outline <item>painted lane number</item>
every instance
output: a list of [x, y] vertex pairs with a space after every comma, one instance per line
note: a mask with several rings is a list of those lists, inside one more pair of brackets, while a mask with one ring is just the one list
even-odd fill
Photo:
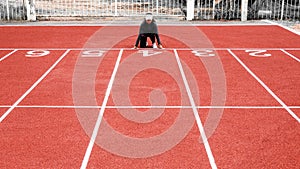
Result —
[[26, 55], [24, 56], [29, 57], [42, 57], [46, 56], [50, 54], [50, 51], [44, 50], [31, 50], [33, 51], [28, 51]]
[[273, 56], [269, 53], [265, 53], [268, 51], [266, 50], [245, 50], [246, 53], [249, 53], [250, 56], [257, 57], [268, 57]]
[[213, 50], [196, 50], [192, 51], [193, 54], [198, 57], [212, 57], [216, 56], [216, 55]]
[[102, 57], [106, 51], [100, 50], [87, 50], [82, 52], [82, 57]]
[[143, 58], [144, 57], [147, 57], [160, 54], [163, 52], [160, 52], [152, 50], [139, 50], [138, 53], [142, 53]]

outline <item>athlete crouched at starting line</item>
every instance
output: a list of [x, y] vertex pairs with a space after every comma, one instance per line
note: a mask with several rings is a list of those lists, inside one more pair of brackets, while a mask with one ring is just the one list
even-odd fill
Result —
[[[153, 16], [151, 13], [147, 13], [144, 20], [141, 24], [140, 26], [139, 33], [138, 37], [134, 46], [134, 49], [137, 49], [140, 42], [140, 48], [144, 48], [148, 47], [147, 40], [148, 36], [149, 37], [152, 43], [152, 47], [154, 48], [158, 48], [162, 49], [163, 47], [160, 40], [158, 32], [158, 30], [156, 22], [153, 18]], [[157, 41], [157, 46], [155, 40], [155, 38]]]

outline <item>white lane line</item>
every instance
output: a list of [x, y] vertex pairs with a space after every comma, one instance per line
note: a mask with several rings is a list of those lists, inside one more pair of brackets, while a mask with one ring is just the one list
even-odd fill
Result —
[[[196, 106], [196, 108], [201, 109], [285, 109], [284, 107], [280, 106]], [[51, 108], [56, 109], [54, 108], [71, 109], [92, 109], [101, 108], [101, 106], [78, 106], [58, 105], [18, 105], [14, 107], [17, 108]], [[157, 109], [190, 109], [193, 107], [191, 106], [107, 106], [104, 108], [109, 109], [152, 109], [150, 108]], [[288, 108], [293, 109], [300, 109], [300, 106], [287, 106]], [[7, 105], [0, 105], [0, 108], [9, 108], [13, 106]]]
[[82, 162], [81, 169], [85, 169], [86, 168], [92, 151], [98, 132], [100, 126], [104, 113], [108, 100], [112, 87], [117, 71], [119, 66], [123, 51], [123, 49], [121, 49], [118, 56], [112, 75], [107, 88], [103, 102], [97, 119], [92, 135], [88, 146], [83, 160]]
[[67, 50], [67, 51], [63, 53], [57, 61], [42, 75], [28, 90], [13, 104], [1, 117], [0, 119], [0, 123], [4, 120], [15, 107], [30, 93], [44, 78], [49, 74], [62, 59], [71, 51], [69, 50]]
[[177, 61], [184, 84], [188, 95], [196, 121], [199, 129], [200, 133], [202, 139], [208, 156], [210, 164], [212, 169], [217, 169], [217, 168], [214, 157], [213, 156], [210, 146], [205, 133], [204, 128], [201, 122], [200, 115], [199, 117], [198, 111], [193, 98], [190, 88], [188, 84], [187, 79], [184, 72], [180, 59], [176, 50], [175, 48], [174, 50], [175, 56]]
[[0, 63], [2, 61], [17, 51], [18, 51], [18, 49], [14, 49], [14, 50], [1, 58], [0, 59]]
[[[171, 50], [176, 49], [177, 51], [180, 50], [213, 50], [220, 51], [224, 50], [227, 51], [227, 49], [236, 50], [277, 50], [275, 51], [283, 49], [286, 50], [300, 50], [300, 48], [170, 48], [158, 49], [146, 48], [142, 50], [154, 50], [158, 51]], [[48, 51], [55, 50], [67, 50], [69, 49], [73, 51], [81, 51], [96, 50], [113, 51], [118, 51], [122, 49], [125, 50], [130, 50], [137, 51], [141, 49], [123, 48], [0, 48], [0, 50], [50, 50]]]
[[251, 74], [269, 93], [270, 94], [272, 95], [274, 99], [276, 99], [279, 104], [280, 102], [280, 105], [286, 109], [290, 115], [298, 121], [299, 124], [300, 122], [300, 120], [298, 116], [283, 102], [269, 87], [248, 68], [230, 49], [228, 49], [228, 52], [243, 66], [249, 74]]
[[299, 62], [300, 62], [300, 59], [291, 54], [283, 49], [280, 49], [280, 50], [292, 58]]

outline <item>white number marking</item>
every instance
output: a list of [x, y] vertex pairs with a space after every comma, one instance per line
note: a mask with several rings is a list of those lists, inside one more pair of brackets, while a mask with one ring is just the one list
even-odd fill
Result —
[[213, 50], [196, 50], [192, 51], [193, 54], [198, 57], [212, 57], [216, 56], [216, 55]]
[[273, 56], [271, 54], [267, 53], [266, 54], [267, 50], [245, 50], [245, 52], [249, 53], [250, 56], [259, 57], [268, 57]]
[[98, 50], [87, 50], [82, 52], [82, 57], [102, 57], [106, 51]]
[[163, 52], [159, 52], [152, 50], [139, 50], [138, 53], [142, 53], [142, 56], [145, 57], [156, 55], [160, 54]]
[[26, 55], [24, 56], [29, 57], [42, 57], [46, 56], [50, 54], [50, 51], [44, 50], [35, 50], [31, 51], [28, 51]]

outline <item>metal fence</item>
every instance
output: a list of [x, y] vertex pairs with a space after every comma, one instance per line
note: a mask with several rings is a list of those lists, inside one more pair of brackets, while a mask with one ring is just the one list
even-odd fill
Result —
[[241, 16], [241, 0], [196, 0], [196, 11], [195, 18], [201, 20], [220, 19], [239, 19]]
[[248, 17], [252, 19], [258, 19], [263, 18], [272, 19], [293, 20], [300, 20], [300, 0], [249, 0], [248, 9]]
[[99, 16], [134, 16], [143, 15], [148, 12], [158, 15], [163, 15], [174, 16], [183, 15], [181, 8], [181, 3], [177, 0], [36, 0], [35, 5], [37, 13], [36, 12], [37, 16]]
[[[30, 3], [34, 5], [35, 15], [39, 17], [48, 16], [46, 17], [58, 16], [62, 17], [73, 16], [87, 17], [120, 16], [138, 16], [143, 15], [148, 12], [150, 12], [157, 16], [187, 16], [186, 0], [0, 0], [0, 20], [14, 19], [15, 20], [23, 20], [28, 18], [28, 12], [26, 15], [26, 3]], [[194, 19], [201, 20], [211, 20], [215, 19], [218, 20], [222, 19], [226, 20], [237, 19], [241, 19], [242, 7], [242, 2], [248, 2], [246, 10], [248, 19], [270, 19], [279, 20], [279, 19], [286, 20], [300, 20], [300, 0], [194, 0], [194, 11], [188, 11], [193, 13]]]
[[[249, 19], [271, 19], [292, 20], [300, 20], [300, 0], [248, 0], [247, 17]], [[242, 0], [196, 0], [196, 9], [195, 18], [200, 20], [219, 19], [224, 19], [228, 20], [233, 19], [241, 19], [241, 10]]]
[[26, 11], [24, 3], [24, 0], [0, 0], [0, 20], [7, 20], [11, 19], [18, 20], [25, 20], [26, 18]]

